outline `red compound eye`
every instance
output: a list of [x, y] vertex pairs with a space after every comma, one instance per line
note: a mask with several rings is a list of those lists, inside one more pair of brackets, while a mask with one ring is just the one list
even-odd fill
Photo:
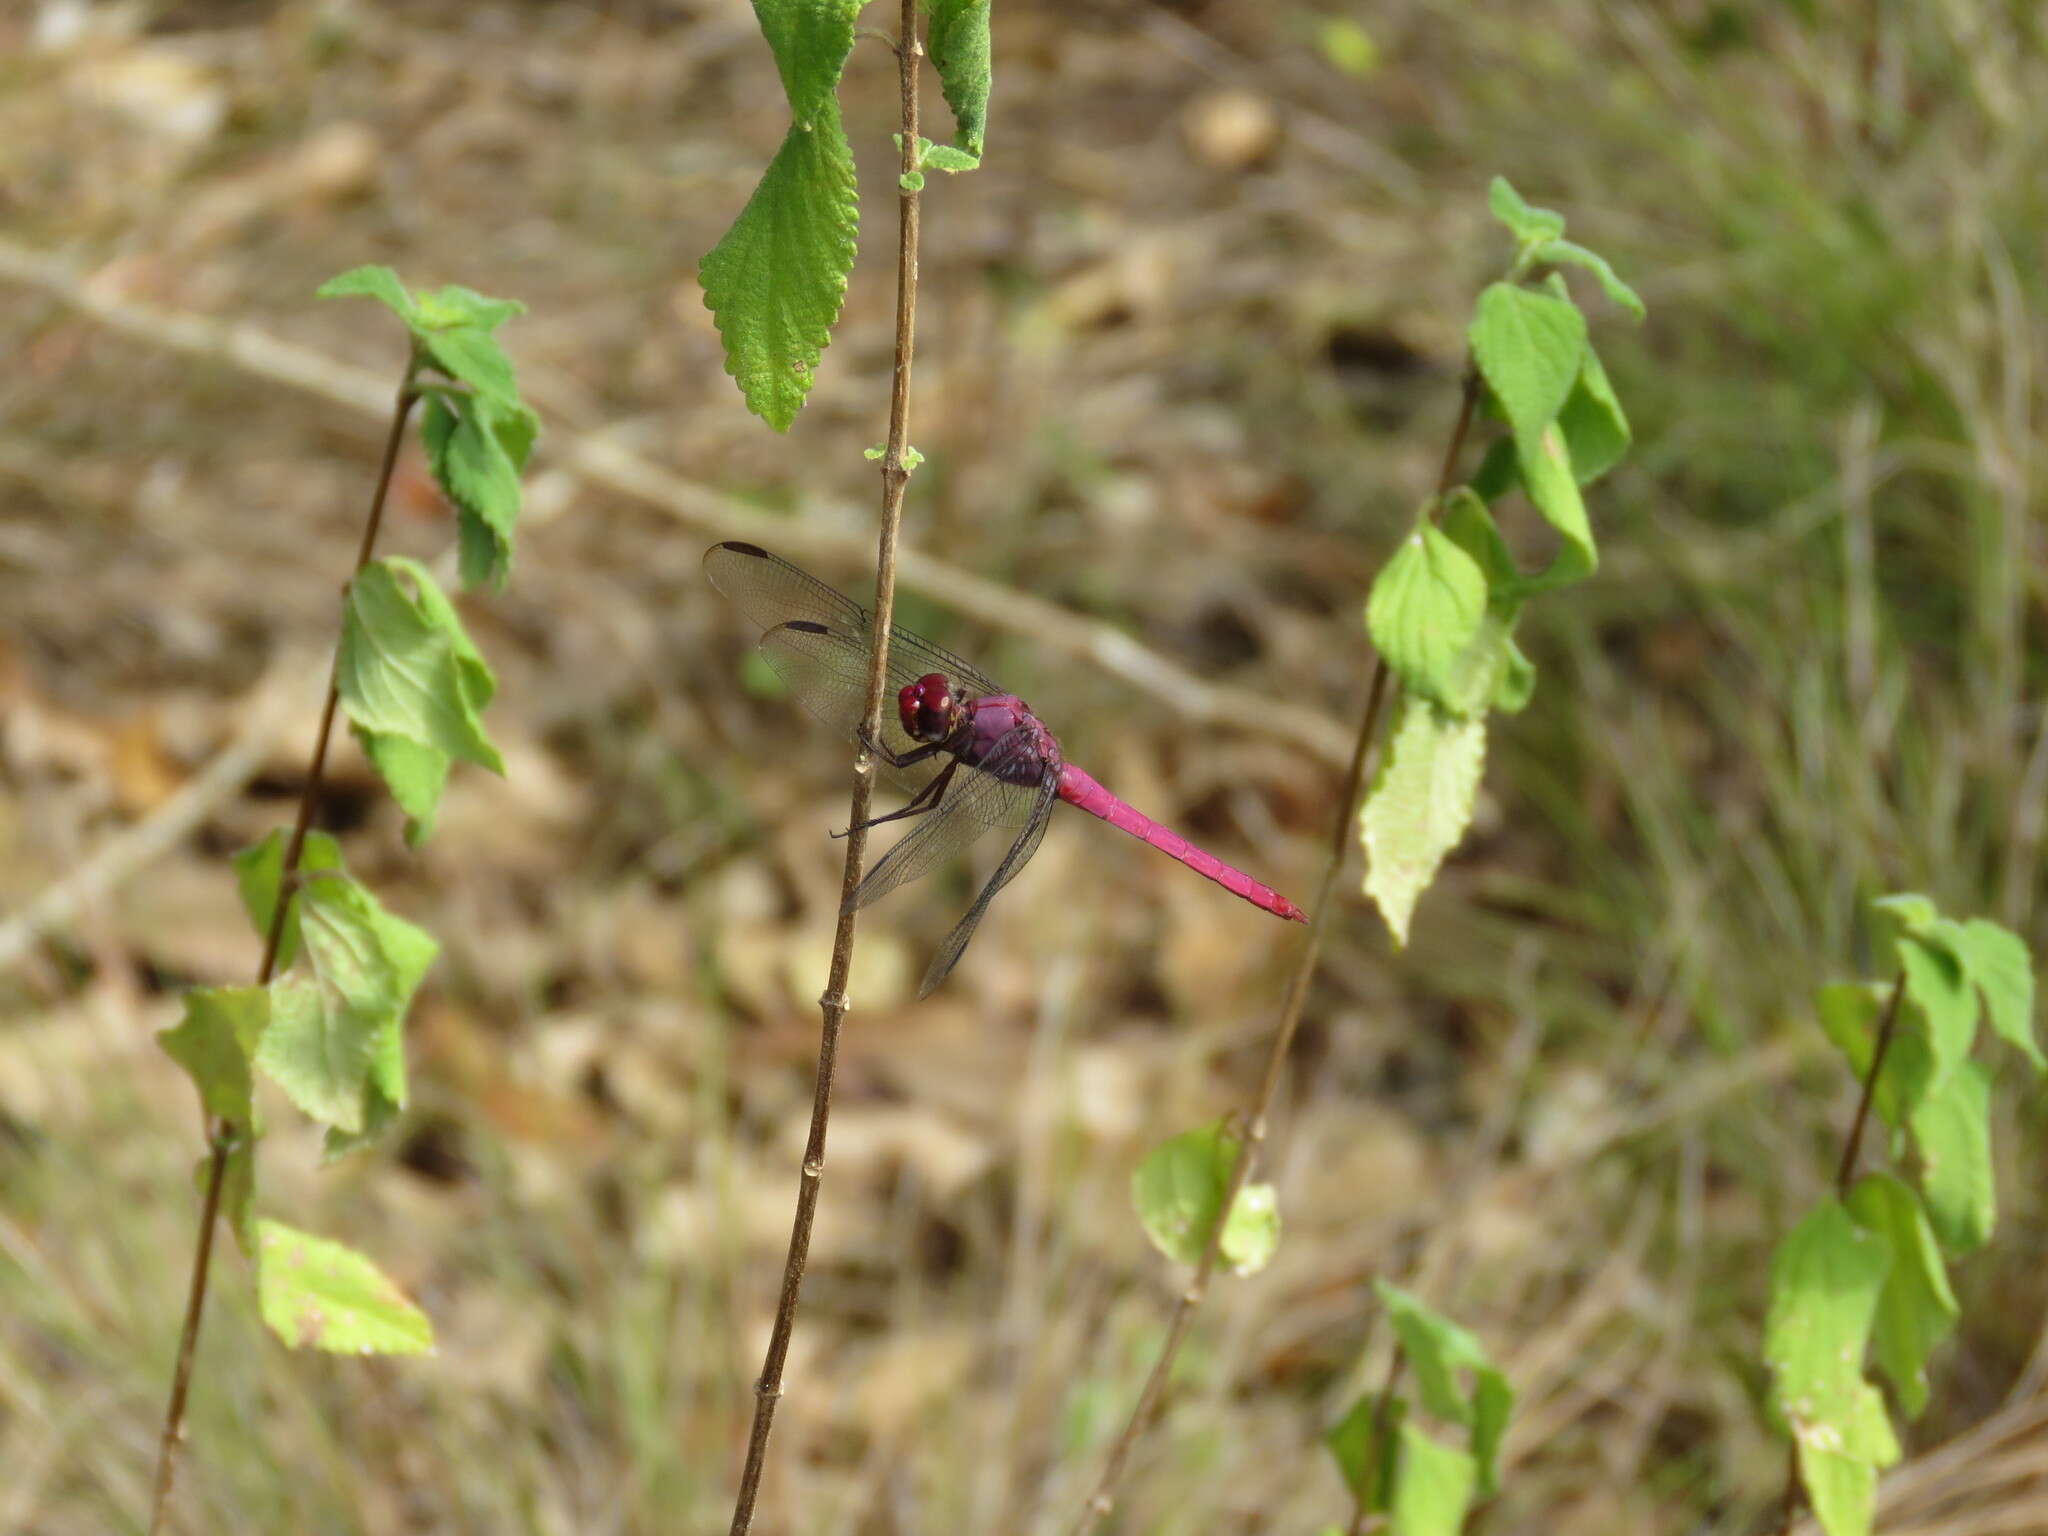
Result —
[[899, 714], [904, 732], [915, 740], [930, 743], [944, 742], [952, 732], [955, 707], [946, 676], [935, 673], [926, 675], [899, 690]]

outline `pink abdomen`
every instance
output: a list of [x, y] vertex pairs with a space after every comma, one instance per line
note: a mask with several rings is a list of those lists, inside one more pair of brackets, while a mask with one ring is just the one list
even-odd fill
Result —
[[1154, 847], [1256, 906], [1285, 919], [1306, 922], [1306, 913], [1283, 896], [1190, 843], [1184, 836], [1140, 813], [1073, 764], [1062, 765], [1059, 797]]

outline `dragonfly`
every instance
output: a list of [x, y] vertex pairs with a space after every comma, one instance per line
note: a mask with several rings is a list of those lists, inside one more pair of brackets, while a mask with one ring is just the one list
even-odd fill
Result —
[[1288, 921], [1308, 920], [1299, 906], [1129, 805], [1064, 756], [1058, 740], [1023, 701], [952, 652], [896, 625], [889, 632], [885, 672], [897, 704], [893, 718], [885, 708], [878, 738], [862, 739], [862, 728], [875, 634], [872, 612], [786, 561], [749, 542], [722, 542], [708, 550], [703, 563], [708, 581], [760, 630], [759, 647], [773, 670], [811, 713], [870, 752], [912, 796], [902, 808], [862, 823], [863, 829], [906, 820], [914, 826], [877, 862], [847, 899], [848, 909], [863, 908], [949, 859], [992, 830], [1004, 829], [1011, 839], [994, 872], [935, 954], [918, 993], [921, 999], [934, 992], [958, 963], [992, 901], [1038, 850], [1054, 807], [1064, 801], [1149, 844], [1253, 905]]

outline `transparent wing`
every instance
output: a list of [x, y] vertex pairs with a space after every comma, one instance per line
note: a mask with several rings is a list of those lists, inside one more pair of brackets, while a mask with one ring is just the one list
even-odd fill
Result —
[[865, 907], [968, 847], [990, 829], [998, 826], [1027, 828], [1044, 797], [1044, 783], [1051, 782], [1056, 799], [1057, 777], [1046, 775], [1019, 783], [1000, 775], [1037, 760], [1034, 733], [1020, 726], [1002, 738], [980, 766], [961, 765], [938, 807], [917, 817], [912, 828], [873, 866], [849, 900], [853, 908]]
[[1027, 819], [1007, 853], [966, 914], [942, 942], [920, 986], [919, 998], [927, 997], [940, 986], [958, 962], [995, 896], [1035, 854], [1048, 826], [1057, 797], [1058, 776], [1049, 774], [1037, 790]]
[[[708, 550], [703, 563], [710, 583], [764, 632], [794, 621], [820, 626], [825, 635], [858, 646], [865, 655], [872, 631], [870, 611], [784, 560], [748, 543], [724, 542]], [[972, 694], [999, 694], [1005, 691], [968, 661], [900, 626], [892, 626], [888, 672], [892, 688], [899, 688], [925, 674], [939, 671]]]

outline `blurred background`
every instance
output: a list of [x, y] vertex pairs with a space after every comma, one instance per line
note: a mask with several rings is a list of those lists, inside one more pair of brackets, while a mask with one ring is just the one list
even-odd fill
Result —
[[[1396, 952], [1349, 875], [1269, 1151], [1288, 1229], [1272, 1269], [1214, 1289], [1114, 1525], [1123, 1533], [1306, 1532], [1349, 1515], [1320, 1433], [1386, 1365], [1368, 1282], [1392, 1276], [1478, 1331], [1522, 1394], [1489, 1532], [1745, 1532], [1779, 1493], [1784, 1455], [1758, 1416], [1765, 1253], [1829, 1182], [1854, 1100], [1811, 1015], [1816, 985], [1876, 971], [1866, 899], [1908, 887], [2040, 941], [2048, 749], [2041, 457], [2048, 70], [2029, 3], [1107, 3], [999, 5], [987, 168], [928, 192], [907, 540], [985, 587], [908, 573], [902, 616], [1028, 696], [1075, 757], [1127, 798], [1299, 899], [1312, 890], [1368, 668], [1361, 601], [1434, 474], [1455, 413], [1464, 318], [1508, 251], [1484, 204], [1497, 172], [1611, 258], [1651, 306], [1641, 329], [1582, 289], [1638, 447], [1590, 497], [1604, 568], [1525, 619], [1536, 700], [1495, 727], [1480, 816]], [[445, 945], [412, 1019], [413, 1107], [380, 1148], [323, 1173], [313, 1138], [281, 1107], [261, 1157], [262, 1207], [371, 1252], [434, 1316], [439, 1353], [394, 1364], [286, 1353], [260, 1327], [239, 1255], [217, 1265], [178, 1496], [186, 1531], [723, 1531], [794, 1196], [838, 873], [849, 753], [764, 687], [745, 626], [700, 580], [707, 543], [749, 536], [866, 595], [892, 307], [894, 59], [861, 42], [843, 91], [864, 188], [863, 256], [811, 402], [785, 439], [742, 411], [693, 276], [782, 136], [787, 109], [746, 4], [43, 2], [0, 14], [0, 1467], [0, 1530], [140, 1530], [193, 1239], [194, 1095], [153, 1041], [188, 984], [246, 982], [257, 963], [225, 857], [291, 817], [402, 341], [363, 303], [315, 303], [317, 283], [362, 261], [527, 302], [502, 335], [546, 424], [510, 589], [462, 605], [502, 684], [489, 720], [509, 775], [457, 772], [438, 833], [418, 854], [354, 750], [340, 753], [323, 810], [358, 875]], [[1087, 818], [1064, 814], [942, 994], [909, 1000], [974, 871], [941, 872], [865, 916], [822, 1211], [759, 1528], [812, 1534], [1055, 1532], [1070, 1523], [1157, 1347], [1176, 1278], [1135, 1230], [1128, 1175], [1145, 1148], [1246, 1098], [1299, 936]], [[1966, 1316], [1886, 1492], [1887, 1532], [2048, 1530], [2040, 1100], [2008, 1069], [1999, 1101], [2000, 1229], [1957, 1274]], [[409, 456], [385, 547], [433, 558], [453, 527]]]

